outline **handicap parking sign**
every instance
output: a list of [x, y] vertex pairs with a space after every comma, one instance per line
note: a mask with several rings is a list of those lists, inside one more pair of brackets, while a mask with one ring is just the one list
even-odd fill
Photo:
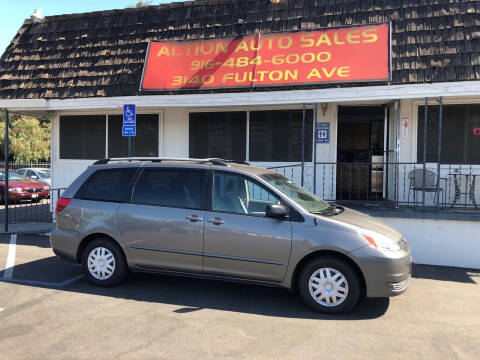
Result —
[[129, 105], [124, 105], [123, 112], [123, 118], [122, 135], [125, 136], [136, 136], [136, 106], [133, 104], [127, 104]]
[[320, 123], [316, 123], [315, 135], [316, 143], [319, 144], [328, 144], [330, 141], [330, 123], [326, 122], [322, 122]]

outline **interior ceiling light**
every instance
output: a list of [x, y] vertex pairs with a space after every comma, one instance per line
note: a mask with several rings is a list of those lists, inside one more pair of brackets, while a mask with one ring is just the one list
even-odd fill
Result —
[[280, 2], [280, 0], [271, 0], [269, 1], [273, 4], [276, 4]]

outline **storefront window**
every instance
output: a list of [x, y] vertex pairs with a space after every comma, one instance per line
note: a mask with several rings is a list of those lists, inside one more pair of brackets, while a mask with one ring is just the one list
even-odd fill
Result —
[[210, 112], [208, 113], [190, 113], [189, 123], [190, 127], [189, 134], [189, 145], [190, 157], [195, 158], [208, 158], [215, 157], [233, 160], [246, 160], [246, 112]]
[[[442, 151], [441, 162], [448, 164], [480, 164], [480, 104], [469, 104], [467, 105], [443, 105], [443, 112], [442, 139]], [[439, 121], [439, 106], [428, 106], [427, 136], [426, 138], [427, 150], [427, 162], [437, 162]], [[418, 121], [417, 162], [423, 162], [424, 140], [424, 116], [425, 106], [419, 106], [418, 113]]]
[[[132, 138], [132, 156], [137, 157], [158, 157], [159, 125], [158, 114], [137, 114], [136, 119], [136, 136]], [[112, 158], [119, 157], [128, 157], [128, 138], [121, 135], [122, 133], [123, 115], [111, 115], [108, 119], [108, 157]]]
[[[250, 114], [250, 129], [249, 160], [254, 161], [277, 162], [298, 162], [302, 160], [302, 124], [303, 110], [276, 110], [274, 111], [252, 111]], [[312, 161], [313, 114], [312, 110], [306, 110], [305, 135], [305, 145], [304, 149], [305, 161]]]
[[105, 125], [106, 117], [103, 115], [77, 115], [73, 116], [60, 116], [60, 159], [98, 159], [105, 158], [105, 150], [106, 132]]

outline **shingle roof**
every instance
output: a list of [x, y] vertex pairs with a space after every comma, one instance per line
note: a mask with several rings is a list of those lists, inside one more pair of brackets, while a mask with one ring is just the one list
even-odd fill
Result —
[[[47, 17], [40, 23], [25, 22], [0, 60], [0, 98], [63, 98], [137, 95], [147, 46], [149, 40], [178, 40], [249, 35], [258, 32], [286, 31], [388, 22], [392, 22], [392, 84], [476, 80], [480, 80], [480, 0], [281, 0], [279, 4], [272, 4], [266, 0], [199, 0], [148, 7]], [[288, 88], [318, 88], [332, 85], [319, 84], [312, 86], [293, 86]], [[255, 91], [270, 90], [263, 87]]]

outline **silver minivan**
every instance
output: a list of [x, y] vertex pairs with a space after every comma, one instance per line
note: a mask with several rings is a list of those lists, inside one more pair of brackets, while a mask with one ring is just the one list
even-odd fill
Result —
[[328, 203], [274, 171], [244, 163], [215, 159], [196, 159], [131, 158], [100, 160], [90, 166], [66, 189], [56, 205], [56, 229], [50, 234], [53, 252], [62, 258], [82, 264], [86, 278], [95, 285], [110, 286], [125, 281], [129, 271], [144, 271], [254, 283], [297, 290], [304, 301], [315, 310], [327, 313], [341, 313], [351, 310], [361, 296], [382, 297], [399, 295], [407, 289], [411, 273], [412, 258], [410, 248], [400, 233], [372, 217], [338, 205]]

